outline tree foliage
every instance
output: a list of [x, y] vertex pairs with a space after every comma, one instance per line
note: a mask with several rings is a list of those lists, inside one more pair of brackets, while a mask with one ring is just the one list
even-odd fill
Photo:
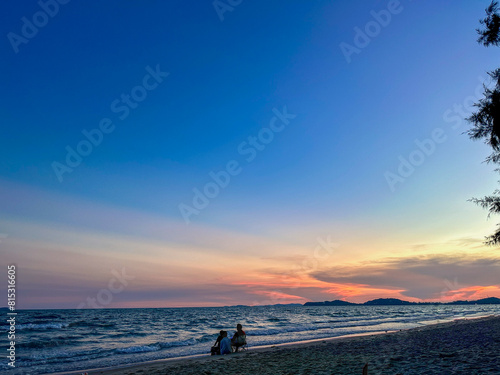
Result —
[[479, 109], [471, 115], [467, 120], [474, 125], [468, 132], [468, 135], [474, 140], [485, 138], [487, 143], [493, 148], [494, 152], [500, 151], [500, 68], [492, 72], [488, 72], [488, 74], [492, 79], [495, 86], [492, 88], [484, 87], [484, 98], [474, 105]]
[[478, 42], [483, 44], [486, 46], [493, 45], [498, 46], [500, 43], [500, 16], [498, 12], [498, 1], [493, 1], [486, 10], [487, 17], [480, 21], [481, 24], [485, 26], [485, 30], [476, 29], [479, 35]]
[[[474, 198], [470, 200], [483, 208], [489, 211], [488, 217], [494, 213], [500, 213], [500, 190], [495, 190], [493, 195], [478, 199], [479, 198]], [[496, 245], [500, 244], [500, 224], [497, 224], [498, 228], [493, 234], [487, 237], [485, 243], [488, 245]]]
[[[486, 162], [500, 164], [500, 68], [488, 73], [492, 80], [492, 87], [484, 86], [484, 98], [480, 99], [474, 106], [478, 109], [467, 120], [474, 125], [468, 132], [469, 137], [474, 140], [485, 139], [485, 143], [492, 147], [493, 153], [486, 160]], [[486, 17], [479, 22], [485, 26], [485, 30], [477, 29], [479, 35], [478, 42], [486, 46], [492, 45], [496, 46], [500, 46], [500, 15], [497, 1], [493, 1], [486, 10]], [[492, 214], [500, 214], [500, 190], [496, 189], [491, 196], [486, 196], [483, 198], [474, 198], [470, 200], [488, 211], [489, 211], [488, 217]], [[485, 243], [489, 245], [500, 245], [500, 223], [497, 229], [491, 236], [486, 237]], [[495, 170], [500, 173], [500, 168]]]

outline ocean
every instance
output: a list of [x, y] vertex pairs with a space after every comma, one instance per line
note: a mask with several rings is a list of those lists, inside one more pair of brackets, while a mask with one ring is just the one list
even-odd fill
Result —
[[[247, 334], [247, 340], [250, 348], [259, 346], [363, 333], [414, 328], [428, 324], [456, 319], [500, 314], [500, 305], [385, 306], [312, 306], [272, 306], [196, 308], [113, 309], [77, 310], [18, 310], [16, 330], [16, 369], [10, 368], [5, 354], [0, 364], [0, 371], [10, 374], [39, 374], [113, 366], [152, 360], [208, 353], [220, 330], [227, 330], [230, 337], [235, 330], [237, 323], [241, 323]], [[0, 342], [4, 354], [8, 352], [7, 332], [8, 328], [6, 312]]]

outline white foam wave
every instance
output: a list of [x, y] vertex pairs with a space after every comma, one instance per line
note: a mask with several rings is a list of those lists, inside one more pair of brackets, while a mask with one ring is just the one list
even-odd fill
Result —
[[[68, 327], [69, 324], [65, 323], [46, 323], [44, 324], [16, 324], [16, 330], [39, 330], [56, 329], [60, 329]], [[1, 326], [0, 329], [4, 330], [8, 330], [10, 326]]]
[[122, 353], [126, 354], [131, 353], [136, 353], [149, 352], [161, 350], [159, 345], [144, 345], [142, 346], [134, 346], [126, 348], [118, 349], [117, 350], [118, 353]]

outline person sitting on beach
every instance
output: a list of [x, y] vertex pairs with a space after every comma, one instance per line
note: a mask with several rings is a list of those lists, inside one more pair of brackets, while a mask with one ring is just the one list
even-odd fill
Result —
[[221, 354], [220, 351], [220, 343], [223, 337], [223, 330], [221, 330], [218, 337], [217, 337], [216, 341], [212, 347], [211, 348], [211, 355], [217, 355]]
[[227, 331], [221, 331], [222, 333], [222, 338], [220, 342], [220, 354], [222, 355], [226, 354], [230, 354], [232, 353], [231, 342], [227, 336]]
[[237, 352], [239, 348], [245, 345], [246, 345], [246, 333], [242, 330], [242, 326], [241, 324], [237, 324], [237, 330], [234, 334], [231, 340], [231, 344], [235, 347], [235, 352]]

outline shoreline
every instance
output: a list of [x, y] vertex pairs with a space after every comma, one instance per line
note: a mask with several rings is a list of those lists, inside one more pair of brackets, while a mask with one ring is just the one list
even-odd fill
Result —
[[[252, 346], [246, 351], [237, 353], [233, 353], [229, 356], [212, 356], [209, 354], [196, 354], [178, 357], [166, 358], [120, 365], [109, 367], [97, 368], [82, 370], [58, 372], [46, 374], [47, 375], [80, 375], [86, 372], [90, 375], [95, 374], [113, 374], [117, 371], [121, 371], [138, 368], [143, 368], [144, 366], [155, 365], [165, 363], [181, 363], [185, 361], [194, 360], [212, 359], [213, 360], [233, 357], [239, 355], [242, 353], [258, 353], [270, 351], [270, 349], [285, 347], [300, 347], [325, 341], [330, 341], [369, 336], [390, 334], [399, 331], [377, 331], [375, 332], [370, 332], [344, 335], [340, 336], [330, 337], [308, 340], [297, 341], [257, 346]], [[437, 323], [441, 325], [446, 323]], [[412, 329], [418, 329], [419, 327]]]
[[[86, 372], [90, 375], [112, 375], [125, 374], [129, 375], [140, 374], [162, 374], [166, 373], [173, 374], [193, 374], [204, 373], [200, 370], [205, 368], [206, 374], [212, 374], [213, 369], [218, 369], [217, 374], [224, 374], [220, 370], [221, 363], [229, 369], [233, 362], [244, 362], [250, 360], [253, 364], [268, 361], [275, 362], [272, 357], [279, 353], [289, 352], [293, 356], [292, 352], [313, 351], [322, 352], [326, 346], [349, 346], [354, 342], [365, 342], [360, 346], [373, 346], [373, 341], [383, 341], [390, 336], [420, 334], [427, 334], [433, 336], [432, 332], [440, 330], [452, 330], [457, 324], [471, 328], [474, 324], [493, 324], [498, 327], [500, 332], [500, 316], [496, 315], [483, 316], [458, 318], [451, 320], [424, 325], [420, 327], [397, 331], [387, 331], [371, 332], [293, 342], [251, 347], [246, 351], [224, 356], [212, 356], [208, 354], [197, 354], [188, 356], [168, 358], [127, 364], [104, 368], [96, 368], [83, 370], [52, 373], [49, 375], [80, 375]], [[292, 370], [299, 364], [288, 360], [282, 362]], [[198, 368], [200, 372], [191, 372], [193, 368]], [[500, 340], [497, 348], [500, 353]], [[269, 357], [264, 361], [260, 361], [265, 357]], [[258, 369], [261, 373], [263, 369]]]

